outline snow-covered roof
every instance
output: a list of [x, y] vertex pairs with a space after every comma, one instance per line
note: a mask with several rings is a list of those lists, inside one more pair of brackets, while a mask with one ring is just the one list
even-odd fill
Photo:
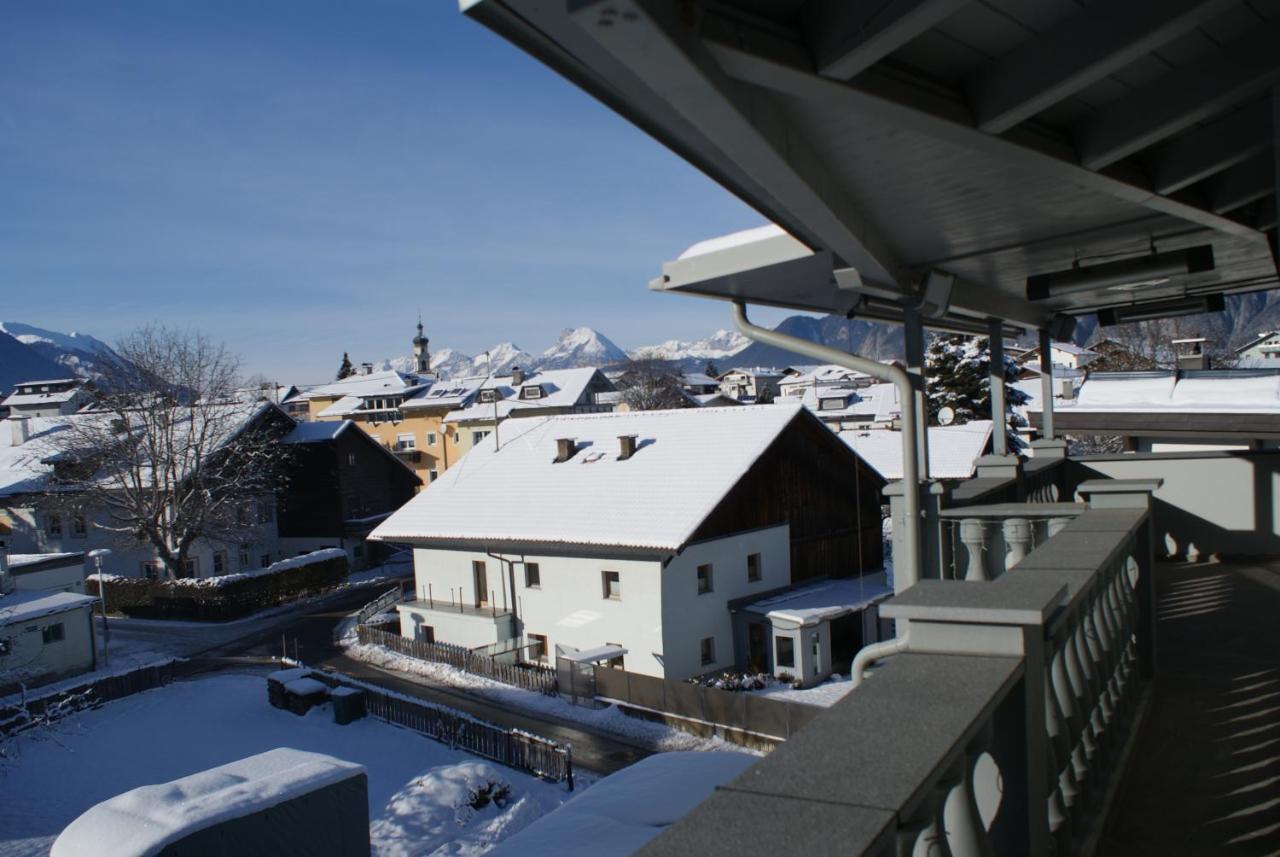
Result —
[[757, 757], [745, 753], [680, 751], [655, 754], [603, 779], [572, 800], [540, 818], [487, 852], [490, 857], [529, 857], [533, 855], [555, 855], [559, 857], [589, 857], [633, 854], [709, 797], [717, 787], [728, 783], [758, 761]]
[[[521, 410], [537, 410], [572, 407], [580, 403], [593, 379], [600, 371], [595, 368], [581, 368], [539, 371], [527, 374], [518, 386], [511, 375], [486, 378], [466, 400], [464, 404], [447, 413], [444, 422], [491, 422], [496, 412], [498, 419], [503, 419]], [[521, 399], [521, 389], [535, 386], [542, 388], [539, 398]], [[481, 402], [480, 390], [495, 389], [498, 395], [498, 402]]]
[[856, 378], [865, 378], [870, 377], [863, 373], [848, 368], [832, 364], [797, 367], [789, 367], [795, 370], [802, 370], [793, 373], [780, 382], [780, 386], [788, 387], [809, 384], [833, 384]]
[[90, 596], [69, 592], [57, 592], [51, 593], [41, 590], [18, 590], [0, 597], [0, 627], [14, 625], [44, 617], [54, 615], [96, 603], [96, 599]]
[[11, 569], [44, 563], [54, 564], [65, 560], [65, 564], [78, 564], [82, 562], [84, 556], [83, 552], [52, 552], [50, 553], [36, 553], [32, 554], [16, 553], [8, 554], [8, 563]]
[[741, 231], [698, 242], [686, 249], [678, 258], [682, 260], [740, 246], [748, 245], [758, 241], [787, 234], [781, 227], [773, 224], [767, 225]]
[[283, 443], [296, 444], [323, 442], [334, 440], [344, 431], [354, 424], [349, 419], [340, 421], [319, 421], [299, 422], [290, 433], [281, 438]]
[[[0, 402], [0, 406], [11, 407], [20, 407], [32, 405], [59, 404], [67, 402], [81, 394], [81, 387], [74, 386], [70, 388], [47, 392], [24, 393], [14, 392]], [[62, 383], [60, 382], [35, 382], [41, 384]]]
[[486, 376], [472, 376], [439, 381], [431, 386], [416, 393], [401, 404], [401, 411], [411, 411], [419, 409], [447, 407], [451, 409], [463, 405], [486, 380]]
[[160, 853], [166, 846], [186, 836], [228, 820], [241, 818], [367, 772], [363, 766], [322, 754], [282, 747], [162, 784], [139, 787], [97, 804], [81, 815], [64, 830], [52, 847], [51, 857], [80, 857], [109, 854], [119, 857], [146, 857]]
[[[785, 404], [799, 401], [816, 415], [825, 419], [856, 419], [887, 423], [900, 414], [897, 389], [892, 383], [878, 383], [863, 387], [844, 384], [829, 384], [817, 386], [802, 386], [800, 395], [791, 394], [775, 399], [775, 404]], [[832, 407], [831, 400], [844, 399], [846, 403], [840, 407]], [[825, 399], [828, 407], [822, 408]]]
[[354, 395], [348, 395], [340, 398], [317, 413], [317, 417], [346, 417], [360, 410], [364, 402], [362, 397]]
[[1235, 353], [1240, 353], [1254, 347], [1272, 337], [1280, 335], [1280, 331], [1263, 331], [1254, 338], [1241, 346], [1235, 349]]
[[753, 378], [776, 378], [782, 376], [782, 371], [774, 367], [735, 367], [721, 374], [720, 379], [722, 380], [731, 375], [744, 375]]
[[811, 626], [858, 611], [877, 601], [893, 595], [893, 587], [861, 577], [824, 580], [805, 585], [749, 603], [743, 609], [766, 616], [771, 619], [791, 622], [801, 626]]
[[[801, 412], [800, 406], [751, 408], [702, 408], [531, 418], [504, 424], [500, 450], [489, 443], [477, 446], [373, 532], [374, 540], [399, 541], [479, 540], [619, 546], [666, 551], [677, 551], [746, 471]], [[556, 462], [558, 438], [576, 439], [577, 453], [565, 462]], [[636, 435], [638, 449], [630, 459], [619, 460], [619, 436]]]
[[1086, 412], [1271, 413], [1280, 413], [1280, 373], [1224, 370], [1220, 373], [1198, 372], [1182, 376], [1172, 372], [1141, 372], [1091, 375], [1082, 383], [1075, 400], [1055, 401], [1055, 408], [1065, 411]]
[[312, 387], [299, 394], [303, 398], [325, 398], [349, 396], [372, 396], [402, 393], [409, 389], [421, 386], [421, 380], [416, 376], [391, 369], [373, 372], [369, 374], [357, 374], [338, 381]]
[[682, 374], [682, 383], [687, 386], [718, 386], [719, 382], [717, 379], [711, 377], [704, 372], [687, 372]]
[[[975, 420], [962, 425], [934, 426], [928, 428], [929, 468], [931, 478], [946, 479], [966, 479], [973, 475], [976, 460], [984, 453], [991, 436], [992, 424], [991, 420]], [[902, 434], [898, 430], [872, 428], [840, 432], [838, 436], [886, 480], [902, 479]]]

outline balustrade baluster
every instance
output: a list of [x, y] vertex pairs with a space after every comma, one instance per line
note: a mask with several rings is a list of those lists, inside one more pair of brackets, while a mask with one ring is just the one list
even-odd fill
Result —
[[985, 556], [987, 544], [986, 525], [982, 519], [976, 518], [965, 518], [960, 523], [960, 538], [967, 551], [967, 563], [964, 579], [968, 581], [984, 581], [990, 579], [986, 569]]
[[1008, 552], [1005, 558], [1005, 570], [1011, 569], [1024, 559], [1030, 551], [1032, 538], [1032, 526], [1029, 520], [1021, 518], [1009, 518], [1004, 521], [1002, 527], [1005, 542], [1008, 548]]

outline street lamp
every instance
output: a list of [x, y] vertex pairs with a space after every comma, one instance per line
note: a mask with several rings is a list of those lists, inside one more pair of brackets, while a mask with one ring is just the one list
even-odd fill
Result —
[[94, 562], [98, 579], [98, 583], [103, 630], [103, 654], [104, 668], [109, 668], [109, 631], [105, 598], [106, 583], [103, 577], [103, 560], [112, 554], [111, 549], [99, 548], [90, 551], [88, 555]]

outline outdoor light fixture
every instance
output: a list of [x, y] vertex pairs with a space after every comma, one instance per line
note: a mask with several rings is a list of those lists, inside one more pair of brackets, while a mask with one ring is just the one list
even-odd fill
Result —
[[1209, 312], [1221, 312], [1226, 305], [1222, 294], [1213, 294], [1111, 308], [1098, 311], [1099, 325], [1106, 326], [1134, 322], [1160, 319]]
[[1040, 300], [1083, 292], [1107, 290], [1129, 290], [1148, 285], [1157, 285], [1167, 282], [1172, 276], [1199, 273], [1213, 270], [1215, 266], [1212, 244], [1193, 247], [1088, 266], [1077, 266], [1065, 271], [1033, 275], [1027, 278], [1026, 293], [1028, 300]]

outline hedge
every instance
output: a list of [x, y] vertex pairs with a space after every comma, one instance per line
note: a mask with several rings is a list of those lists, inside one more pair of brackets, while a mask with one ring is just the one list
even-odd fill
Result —
[[339, 549], [326, 549], [279, 562], [260, 570], [216, 577], [170, 580], [89, 575], [86, 582], [86, 592], [98, 596], [100, 583], [105, 584], [106, 608], [136, 618], [224, 621], [235, 619], [305, 596], [329, 590], [345, 581], [350, 571], [345, 553]]

